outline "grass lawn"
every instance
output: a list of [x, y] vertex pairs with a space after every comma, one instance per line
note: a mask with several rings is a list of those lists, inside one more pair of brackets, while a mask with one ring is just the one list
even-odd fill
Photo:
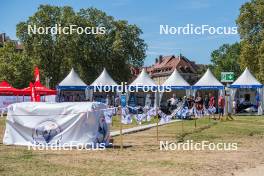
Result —
[[[113, 131], [120, 130], [120, 116], [113, 116], [112, 124], [110, 126], [110, 130]], [[130, 124], [124, 125], [122, 126], [124, 129], [133, 127], [137, 126], [141, 126], [138, 124], [137, 123], [133, 118], [133, 122]], [[151, 118], [151, 121], [149, 122], [145, 121], [144, 123], [143, 121], [141, 125], [145, 125], [153, 123], [157, 123], [156, 122], [157, 119]]]
[[[216, 121], [212, 120], [209, 122], [208, 118], [197, 120], [197, 124], [196, 129], [194, 126], [195, 120], [190, 120], [182, 122], [177, 122], [159, 127], [159, 140], [173, 142], [185, 142], [192, 139], [194, 142], [209, 141], [215, 143], [223, 142], [228, 143], [238, 143], [238, 151], [212, 151], [208, 150], [202, 151], [161, 151], [156, 136], [156, 128], [132, 134], [124, 135], [123, 139], [125, 147], [122, 152], [118, 147], [119, 143], [119, 137], [114, 137], [114, 143], [115, 147], [100, 151], [75, 150], [71, 151], [39, 151], [29, 150], [25, 147], [11, 146], [6, 146], [0, 143], [0, 175], [90, 175], [94, 176], [101, 175], [109, 176], [150, 175], [154, 176], [167, 175], [231, 175], [239, 171], [257, 166], [264, 162], [263, 155], [264, 157], [264, 117], [236, 117], [234, 121]], [[0, 138], [2, 139], [5, 126], [5, 119], [0, 117]], [[119, 129], [118, 117], [114, 117], [114, 129]], [[130, 127], [137, 124], [133, 124], [125, 127]]]

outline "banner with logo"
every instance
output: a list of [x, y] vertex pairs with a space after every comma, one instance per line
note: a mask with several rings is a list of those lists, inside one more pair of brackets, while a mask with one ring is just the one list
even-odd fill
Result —
[[104, 109], [106, 109], [106, 105], [100, 103], [90, 102], [45, 103], [43, 102], [26, 102], [22, 103], [18, 103], [8, 106], [8, 111], [6, 123], [6, 128], [4, 136], [3, 143], [7, 145], [24, 145], [28, 146], [41, 145], [49, 146], [50, 145], [63, 146], [66, 144], [69, 146], [73, 146], [81, 144], [86, 145], [97, 142], [105, 142], [106, 143], [109, 138], [109, 129], [108, 129], [104, 119]]

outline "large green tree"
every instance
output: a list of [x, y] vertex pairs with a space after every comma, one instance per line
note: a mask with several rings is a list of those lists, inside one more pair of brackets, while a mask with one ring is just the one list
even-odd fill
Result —
[[240, 9], [240, 14], [236, 22], [238, 26], [239, 32], [241, 39], [241, 53], [239, 62], [242, 68], [249, 67], [251, 71], [255, 74], [260, 81], [264, 82], [263, 71], [264, 65], [263, 56], [264, 50], [263, 52], [264, 30], [264, 0], [252, 0], [244, 4]]
[[[94, 8], [82, 9], [76, 13], [70, 6], [61, 7], [46, 5], [41, 5], [33, 16], [29, 17], [27, 21], [19, 23], [17, 26], [17, 36], [23, 44], [26, 52], [32, 59], [32, 62], [40, 67], [43, 72], [45, 77], [52, 77], [51, 86], [53, 87], [66, 76], [72, 66], [80, 73], [81, 78], [88, 83], [91, 83], [105, 67], [117, 81], [124, 81], [129, 79], [130, 75], [129, 66], [142, 66], [145, 57], [146, 45], [144, 41], [139, 36], [143, 33], [136, 25], [128, 24], [128, 21], [117, 20], [103, 12]], [[104, 26], [106, 29], [106, 34], [96, 35], [82, 34], [80, 35], [76, 33], [70, 34], [59, 34], [53, 35], [49, 33], [47, 34], [28, 34], [28, 25], [34, 25], [44, 27], [55, 26], [55, 24], [61, 24], [61, 26], [68, 26], [73, 24], [82, 27], [97, 27]]]
[[225, 44], [219, 47], [220, 48], [216, 50], [211, 53], [211, 57], [212, 67], [214, 73], [220, 80], [221, 76], [221, 72], [227, 71], [225, 72], [227, 72], [231, 71], [235, 73], [235, 77], [237, 78], [240, 75], [241, 71], [239, 64], [238, 65], [240, 54], [240, 44], [238, 43], [234, 43], [236, 44], [228, 45], [230, 44]]
[[6, 42], [2, 48], [0, 48], [0, 80], [5, 80], [15, 87], [19, 88], [23, 88], [28, 86], [30, 81], [33, 79], [33, 64], [31, 58], [27, 56], [25, 52], [18, 52], [14, 43], [12, 42]]

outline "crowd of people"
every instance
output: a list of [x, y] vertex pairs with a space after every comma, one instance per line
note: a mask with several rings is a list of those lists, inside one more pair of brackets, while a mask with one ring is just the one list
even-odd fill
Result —
[[205, 115], [209, 115], [210, 117], [211, 118], [216, 119], [216, 118], [215, 114], [218, 113], [218, 119], [220, 119], [224, 114], [225, 103], [225, 99], [224, 97], [220, 95], [217, 102], [215, 96], [211, 93], [208, 94], [210, 95], [205, 95], [204, 97], [198, 92], [196, 97], [192, 96], [187, 97], [185, 96], [182, 98], [177, 98], [175, 94], [171, 95], [173, 96], [167, 100], [167, 104], [168, 110], [171, 114], [172, 113], [179, 107], [187, 109], [191, 112], [190, 114], [194, 115], [194, 116], [199, 118]]

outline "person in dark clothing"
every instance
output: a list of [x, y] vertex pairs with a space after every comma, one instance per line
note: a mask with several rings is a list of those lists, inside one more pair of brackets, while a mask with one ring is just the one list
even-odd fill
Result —
[[209, 98], [207, 94], [204, 99], [204, 105], [207, 110], [209, 106]]

